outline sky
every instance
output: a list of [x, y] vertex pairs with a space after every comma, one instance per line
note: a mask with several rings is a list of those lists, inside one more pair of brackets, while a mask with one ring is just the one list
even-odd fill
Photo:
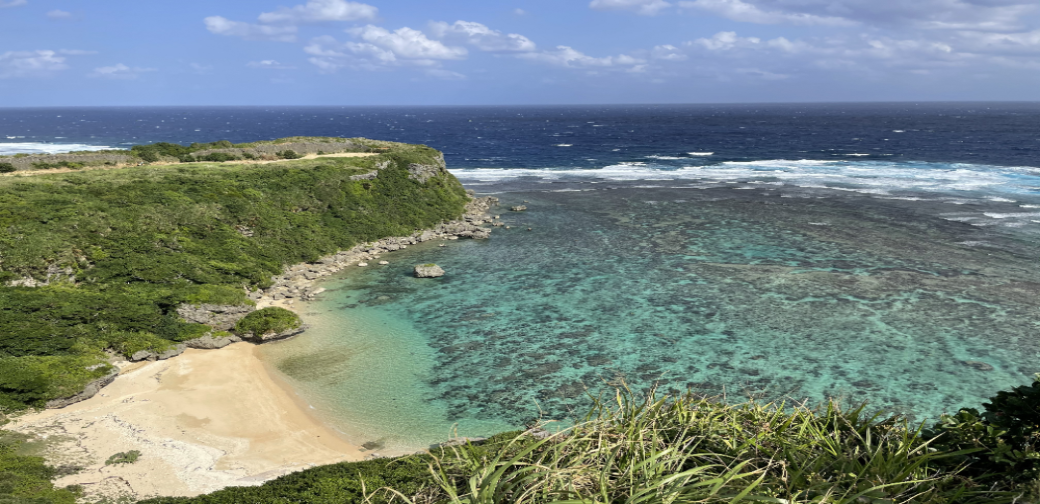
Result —
[[349, 1], [345, 0], [0, 0], [0, 107], [52, 106], [241, 105], [445, 105], [903, 101], [1040, 101], [1040, 0], [442, 0]]

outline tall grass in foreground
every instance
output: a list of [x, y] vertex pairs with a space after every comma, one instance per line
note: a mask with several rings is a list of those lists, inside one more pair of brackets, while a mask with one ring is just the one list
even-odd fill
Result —
[[599, 400], [591, 414], [581, 423], [556, 434], [539, 439], [530, 432], [479, 446], [468, 444], [435, 452], [430, 468], [437, 486], [420, 495], [406, 496], [389, 488], [370, 494], [376, 499], [422, 504], [436, 502], [475, 504], [512, 503], [595, 503], [599, 504], [726, 503], [730, 502], [868, 504], [923, 503], [997, 503], [1034, 502], [1007, 488], [985, 487], [959, 474], [963, 467], [949, 462], [976, 450], [942, 451], [933, 448], [920, 429], [901, 418], [865, 414], [863, 407], [844, 411], [832, 403], [818, 410], [774, 404], [727, 405], [692, 395], [639, 399], [627, 392], [618, 392], [613, 405]]

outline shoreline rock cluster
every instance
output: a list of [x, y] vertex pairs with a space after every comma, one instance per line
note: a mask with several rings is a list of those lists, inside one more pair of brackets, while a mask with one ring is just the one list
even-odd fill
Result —
[[313, 263], [298, 264], [287, 268], [283, 274], [272, 278], [274, 284], [267, 289], [250, 292], [249, 297], [257, 303], [267, 305], [286, 299], [312, 300], [326, 289], [316, 286], [319, 280], [350, 267], [376, 259], [382, 254], [403, 249], [410, 245], [436, 240], [456, 240], [462, 238], [485, 239], [490, 236], [491, 230], [481, 226], [495, 221], [487, 212], [498, 203], [498, 198], [490, 197], [473, 198], [467, 206], [462, 219], [439, 224], [433, 228], [416, 232], [409, 236], [387, 238], [371, 243], [360, 244], [350, 249], [320, 259]]

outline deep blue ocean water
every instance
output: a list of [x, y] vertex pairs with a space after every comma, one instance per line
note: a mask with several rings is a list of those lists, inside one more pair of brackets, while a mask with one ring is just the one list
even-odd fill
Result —
[[[388, 255], [389, 267], [354, 268], [328, 283], [329, 293], [304, 309], [313, 328], [302, 338], [266, 347], [264, 353], [320, 415], [353, 439], [392, 453], [446, 438], [454, 424], [461, 435], [484, 435], [536, 420], [575, 418], [588, 406], [588, 397], [622, 385], [766, 400], [822, 401], [830, 397], [923, 418], [979, 404], [1002, 388], [1029, 382], [1040, 365], [1040, 104], [887, 104], [445, 108], [0, 109], [0, 153], [53, 151], [154, 142], [248, 141], [296, 135], [356, 136], [421, 143], [444, 150], [450, 169], [470, 188], [503, 199], [500, 215], [510, 229], [499, 228], [489, 240], [426, 244]], [[412, 264], [441, 263], [449, 274], [435, 281], [410, 278]], [[527, 202], [528, 212], [510, 213], [507, 206]]]

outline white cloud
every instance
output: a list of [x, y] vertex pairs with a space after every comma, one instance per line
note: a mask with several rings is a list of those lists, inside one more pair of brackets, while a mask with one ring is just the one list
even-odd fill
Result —
[[27, 4], [27, 0], [10, 0], [6, 1], [0, 0], [0, 8], [4, 8], [15, 7]]
[[44, 77], [68, 68], [65, 57], [52, 50], [38, 50], [36, 51], [10, 51], [0, 55], [0, 79], [27, 77]]
[[204, 19], [204, 23], [210, 32], [219, 35], [240, 37], [247, 40], [266, 40], [284, 42], [296, 42], [297, 27], [293, 26], [270, 26], [253, 24], [230, 20], [220, 16], [212, 16]]
[[841, 26], [848, 26], [856, 23], [842, 17], [828, 16], [822, 16], [798, 12], [770, 11], [764, 10], [752, 3], [748, 3], [741, 0], [695, 0], [693, 1], [682, 1], [677, 4], [684, 9], [694, 9], [709, 12], [735, 21], [762, 24], [783, 24]]
[[492, 29], [480, 23], [459, 20], [452, 24], [444, 22], [430, 22], [431, 33], [435, 38], [467, 43], [483, 51], [492, 52], [527, 52], [536, 50], [536, 45], [525, 36], [517, 34], [506, 34]]
[[520, 8], [517, 8], [513, 10], [513, 14], [519, 16], [523, 16], [527, 14], [528, 13], [524, 10]]
[[683, 61], [687, 59], [686, 55], [682, 53], [680, 49], [672, 45], [657, 45], [651, 51], [651, 57], [656, 60], [677, 61]]
[[359, 39], [382, 50], [392, 52], [395, 57], [416, 60], [453, 60], [465, 58], [468, 53], [465, 48], [448, 46], [439, 41], [429, 39], [423, 32], [406, 27], [401, 28], [391, 32], [384, 28], [370, 25], [364, 27], [351, 29], [346, 31]]
[[96, 78], [102, 78], [118, 80], [131, 80], [139, 78], [141, 74], [158, 71], [153, 68], [130, 67], [121, 63], [115, 65], [95, 68], [88, 76]]
[[661, 11], [670, 7], [672, 4], [663, 0], [592, 0], [588, 7], [598, 10], [630, 10], [642, 15], [656, 15]]
[[338, 0], [311, 0], [305, 4], [292, 7], [283, 7], [273, 12], [262, 13], [259, 17], [260, 23], [271, 24], [281, 23], [286, 24], [295, 24], [337, 21], [371, 20], [376, 18], [378, 14], [378, 8], [367, 4]]
[[618, 66], [633, 66], [645, 63], [645, 61], [626, 55], [602, 57], [598, 58], [587, 55], [568, 46], [561, 45], [551, 50], [520, 54], [519, 57], [563, 67], [576, 68], [604, 68]]
[[247, 63], [247, 67], [258, 69], [281, 70], [295, 69], [296, 67], [289, 65], [283, 64], [275, 60], [262, 60], [260, 61], [255, 61]]
[[55, 9], [47, 12], [46, 17], [53, 19], [68, 19], [73, 17], [71, 12], [59, 10]]

